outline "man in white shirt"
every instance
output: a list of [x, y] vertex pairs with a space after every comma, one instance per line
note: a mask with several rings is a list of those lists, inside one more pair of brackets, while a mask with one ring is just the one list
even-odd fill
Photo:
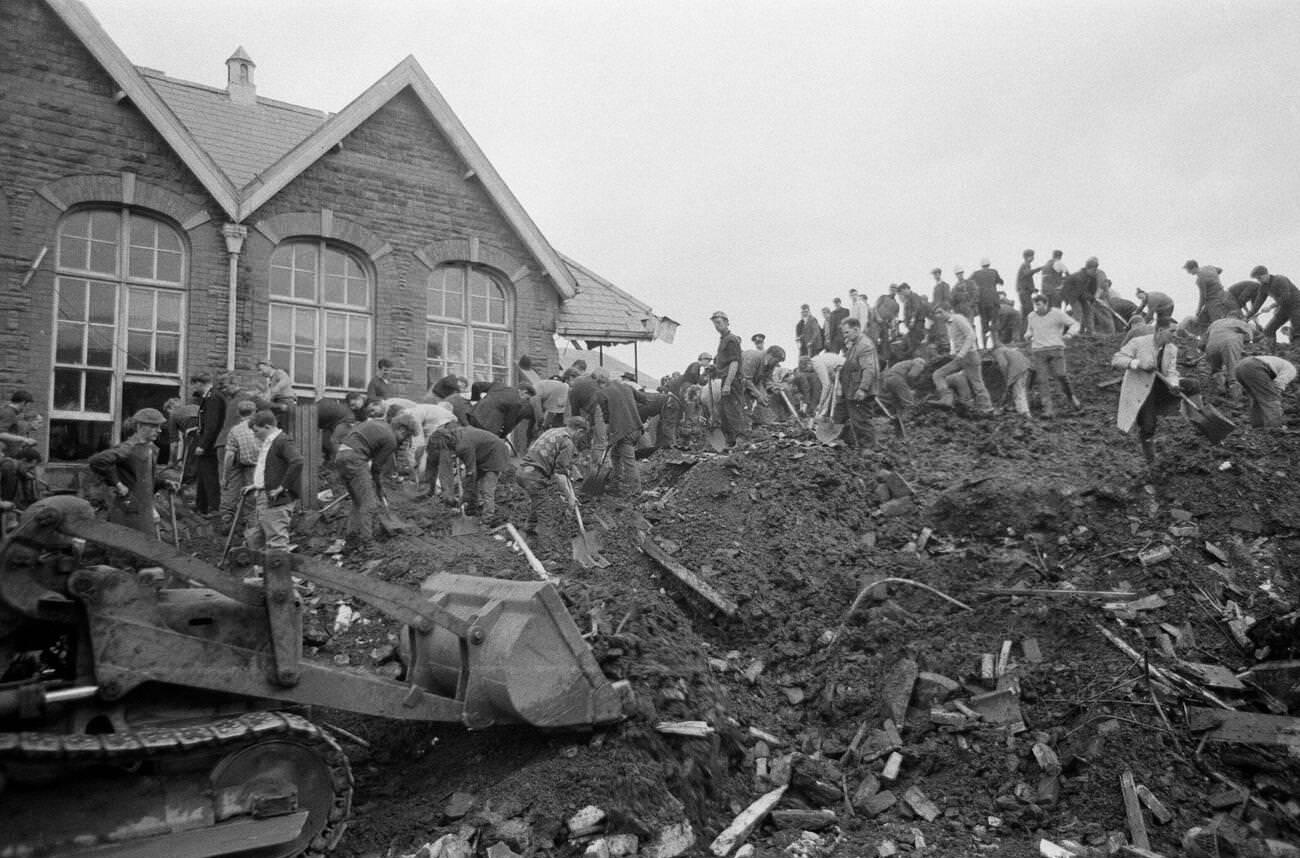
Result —
[[1030, 358], [1037, 381], [1044, 418], [1054, 418], [1055, 410], [1051, 389], [1051, 379], [1055, 378], [1073, 409], [1078, 412], [1082, 405], [1072, 390], [1067, 373], [1065, 354], [1065, 341], [1074, 335], [1079, 325], [1078, 321], [1058, 307], [1049, 307], [1049, 298], [1040, 293], [1033, 296], [1033, 310], [1026, 319], [1026, 338], [1030, 346]]
[[1297, 366], [1282, 358], [1270, 355], [1258, 355], [1242, 359], [1236, 366], [1236, 378], [1242, 387], [1247, 399], [1247, 410], [1252, 427], [1283, 427], [1282, 396], [1286, 388], [1297, 376]]
[[[934, 322], [946, 324], [953, 359], [932, 373], [932, 379], [939, 398], [933, 403], [946, 408], [953, 407], [954, 392], [947, 382], [949, 376], [961, 373], [969, 383], [974, 399], [973, 407], [975, 416], [988, 417], [994, 413], [990, 396], [983, 380], [981, 359], [977, 344], [977, 338], [971, 322], [962, 314], [937, 307], [933, 312]], [[969, 407], [970, 403], [963, 400], [962, 405]]]

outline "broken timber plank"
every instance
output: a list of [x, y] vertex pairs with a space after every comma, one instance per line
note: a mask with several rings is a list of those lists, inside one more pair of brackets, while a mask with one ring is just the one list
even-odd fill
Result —
[[1130, 591], [1085, 590], [1061, 589], [1047, 589], [1004, 587], [981, 587], [976, 592], [992, 595], [1059, 597], [1091, 597], [1121, 599], [1131, 598], [1136, 600], [1138, 593]]
[[714, 840], [710, 846], [710, 852], [717, 858], [726, 858], [736, 850], [776, 805], [784, 795], [788, 787], [781, 786], [765, 794], [756, 800], [737, 816]]
[[739, 608], [735, 602], [725, 597], [697, 575], [675, 560], [649, 535], [638, 532], [637, 543], [639, 549], [653, 559], [690, 589], [719, 611], [732, 618]]
[[1142, 808], [1137, 792], [1133, 772], [1127, 769], [1121, 775], [1120, 782], [1130, 834], [1133, 845], [1141, 849], [1151, 849]]
[[1189, 708], [1189, 728], [1194, 732], [1207, 732], [1208, 740], [1245, 744], [1280, 745], [1300, 750], [1300, 718], [1233, 711], [1223, 711], [1201, 708]]
[[1173, 820], [1174, 816], [1162, 802], [1144, 785], [1139, 784], [1136, 788], [1138, 797], [1148, 809], [1159, 824], [1167, 824]]
[[715, 732], [714, 728], [704, 721], [694, 720], [696, 721], [659, 722], [655, 724], [655, 730], [660, 733], [693, 737], [707, 737]]

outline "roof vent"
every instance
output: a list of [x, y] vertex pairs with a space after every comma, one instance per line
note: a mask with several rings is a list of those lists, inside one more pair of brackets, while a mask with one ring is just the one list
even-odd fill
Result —
[[251, 105], [256, 103], [256, 89], [254, 81], [254, 74], [255, 64], [247, 54], [241, 45], [226, 61], [228, 71], [227, 92], [230, 99], [233, 103], [244, 105]]

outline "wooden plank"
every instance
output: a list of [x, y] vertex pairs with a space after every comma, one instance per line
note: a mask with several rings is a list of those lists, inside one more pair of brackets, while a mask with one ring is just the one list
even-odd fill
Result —
[[1244, 683], [1231, 671], [1221, 665], [1206, 663], [1184, 662], [1179, 662], [1179, 667], [1191, 673], [1199, 681], [1214, 688], [1238, 691], [1246, 690]]
[[710, 846], [710, 852], [717, 858], [726, 858], [740, 846], [783, 797], [788, 787], [781, 786], [765, 794], [752, 803], [733, 820], [714, 840]]
[[1189, 713], [1189, 727], [1194, 732], [1207, 732], [1207, 738], [1211, 741], [1266, 745], [1277, 745], [1300, 749], [1300, 718], [1233, 711], [1224, 711], [1202, 708], [1190, 708]]
[[991, 587], [977, 588], [976, 592], [992, 595], [1055, 597], [1089, 597], [1123, 599], [1135, 599], [1139, 596], [1136, 592], [1117, 590], [1087, 590]]
[[1137, 792], [1133, 772], [1127, 769], [1121, 774], [1120, 783], [1132, 844], [1141, 849], [1151, 849], [1142, 808]]
[[302, 470], [302, 490], [300, 494], [300, 505], [303, 510], [314, 510], [319, 504], [317, 498], [319, 472], [323, 461], [320, 442], [320, 433], [317, 427], [316, 408], [315, 402], [299, 400], [298, 404], [291, 407], [285, 414], [288, 425], [280, 427], [293, 439], [295, 445], [304, 458]]
[[637, 538], [638, 548], [644, 553], [673, 575], [683, 584], [715, 608], [730, 618], [737, 613], [738, 607], [735, 602], [725, 597], [701, 578], [671, 557], [651, 536], [638, 531]]
[[1158, 824], [1167, 824], [1173, 820], [1174, 816], [1162, 802], [1144, 785], [1139, 784], [1136, 788], [1138, 797], [1150, 811]]

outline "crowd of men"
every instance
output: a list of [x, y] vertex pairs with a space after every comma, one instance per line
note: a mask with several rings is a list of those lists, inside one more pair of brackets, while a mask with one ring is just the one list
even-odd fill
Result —
[[[874, 302], [857, 289], [816, 313], [805, 303], [794, 326], [793, 367], [784, 348], [755, 333], [746, 349], [723, 310], [711, 315], [719, 346], [646, 392], [631, 375], [619, 377], [579, 360], [562, 373], [544, 379], [526, 355], [517, 360], [517, 383], [475, 382], [452, 374], [436, 380], [418, 400], [395, 397], [387, 358], [364, 390], [315, 405], [321, 454], [352, 500], [346, 533], [352, 547], [371, 545], [387, 477], [411, 478], [419, 492], [494, 525], [505, 522], [495, 498], [501, 479], [509, 472], [530, 499], [523, 531], [534, 534], [547, 487], [554, 485], [567, 505], [577, 505], [572, 478], [608, 474], [611, 495], [630, 499], [641, 492], [638, 451], [679, 445], [698, 427], [719, 429], [723, 448], [744, 448], [754, 425], [775, 420], [778, 413], [839, 428], [836, 442], [851, 450], [875, 447], [874, 420], [926, 405], [980, 419], [1008, 409], [1031, 419], [1031, 388], [1036, 390], [1038, 417], [1053, 419], [1060, 404], [1075, 412], [1083, 405], [1066, 366], [1066, 342], [1075, 337], [1114, 335], [1119, 343], [1111, 365], [1124, 371], [1115, 423], [1126, 432], [1136, 429], [1146, 461], [1153, 462], [1157, 416], [1179, 407], [1200, 407], [1203, 383], [1243, 407], [1252, 426], [1282, 427], [1282, 394], [1297, 375], [1295, 365], [1273, 353], [1247, 353], [1252, 341], [1275, 353], [1277, 334], [1300, 318], [1300, 291], [1288, 278], [1256, 265], [1248, 278], [1225, 288], [1219, 268], [1189, 260], [1184, 267], [1197, 286], [1197, 308], [1178, 326], [1173, 301], [1163, 292], [1136, 290], [1134, 301], [1119, 297], [1094, 256], [1072, 274], [1058, 249], [1040, 266], [1033, 250], [1025, 250], [1014, 284], [1019, 307], [1006, 295], [1004, 279], [986, 258], [969, 277], [956, 265], [951, 286], [936, 267], [929, 296], [893, 283]], [[154, 492], [163, 490], [170, 505], [191, 484], [193, 512], [209, 519], [230, 539], [240, 526], [250, 547], [285, 548], [302, 481], [303, 457], [294, 442], [295, 393], [287, 373], [266, 359], [257, 363], [259, 382], [252, 391], [238, 388], [231, 373], [194, 373], [190, 400], [169, 399], [161, 410], [143, 407], [126, 422], [123, 442], [90, 456], [89, 467], [107, 489], [110, 519], [156, 536], [160, 532]], [[18, 389], [0, 409], [0, 503], [20, 509], [36, 498], [37, 434], [41, 420], [28, 393]], [[1004, 395], [994, 404], [983, 374], [995, 365]], [[922, 402], [916, 393], [928, 378], [935, 393]], [[1253, 320], [1273, 311], [1263, 328]]]
[[[917, 294], [907, 283], [892, 284], [873, 303], [865, 293], [850, 289], [847, 306], [838, 296], [818, 313], [804, 303], [793, 329], [798, 364], [784, 368], [785, 351], [757, 333], [746, 350], [723, 310], [710, 316], [720, 338], [715, 355], [703, 354], [683, 372], [665, 379], [663, 389], [686, 402], [698, 397], [706, 420], [720, 427], [729, 448], [747, 442], [752, 424], [765, 422], [775, 409], [842, 427], [839, 439], [849, 449], [874, 445], [872, 419], [917, 406], [916, 390], [928, 377], [935, 391], [923, 404], [981, 418], [1004, 408], [1032, 418], [1030, 388], [1037, 393], [1038, 416], [1050, 420], [1058, 414], [1057, 391], [1066, 409], [1078, 412], [1083, 405], [1066, 366], [1066, 344], [1072, 337], [1121, 336], [1115, 365], [1125, 370], [1117, 425], [1127, 431], [1137, 425], [1149, 462], [1153, 455], [1154, 417], [1187, 395], [1199, 406], [1200, 383], [1157, 366], [1182, 348], [1183, 366], [1204, 355], [1207, 375], [1217, 390], [1243, 402], [1253, 426], [1281, 426], [1281, 395], [1296, 373], [1291, 363], [1271, 353], [1244, 357], [1247, 343], [1259, 341], [1275, 352], [1278, 333], [1300, 320], [1300, 291], [1288, 278], [1256, 265], [1248, 278], [1225, 288], [1221, 269], [1189, 260], [1183, 267], [1197, 285], [1198, 304], [1182, 325], [1174, 325], [1174, 301], [1165, 293], [1137, 289], [1133, 301], [1118, 295], [1095, 256], [1071, 273], [1059, 249], [1040, 265], [1033, 250], [1024, 250], [1014, 285], [1019, 306], [1008, 296], [1002, 276], [986, 257], [969, 277], [960, 265], [953, 268], [953, 285], [935, 267], [930, 295]], [[984, 376], [987, 363], [999, 369], [1004, 393], [999, 403], [992, 402]], [[1263, 329], [1254, 320], [1272, 311]]]

